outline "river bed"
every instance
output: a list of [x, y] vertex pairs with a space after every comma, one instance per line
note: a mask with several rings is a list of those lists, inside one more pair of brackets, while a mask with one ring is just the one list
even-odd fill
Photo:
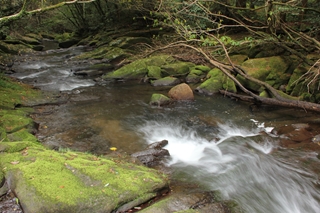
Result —
[[170, 142], [165, 148], [169, 150], [171, 156], [165, 163], [172, 171], [171, 178], [176, 182], [186, 182], [195, 184], [207, 191], [219, 190], [224, 199], [235, 199], [247, 213], [316, 213], [320, 210], [319, 149], [307, 144], [299, 148], [282, 146], [278, 135], [273, 133], [273, 129], [299, 123], [308, 124], [315, 134], [319, 134], [320, 128], [319, 115], [299, 110], [263, 106], [257, 107], [218, 95], [208, 96], [195, 95], [195, 100], [178, 102], [166, 107], [153, 107], [148, 104], [153, 92], [167, 94], [169, 88], [159, 88], [136, 82], [107, 82], [98, 85], [92, 78], [86, 78], [74, 75], [73, 70], [86, 65], [72, 61], [73, 57], [86, 50], [86, 46], [67, 49], [51, 50], [35, 55], [24, 56], [13, 67], [17, 71], [13, 76], [42, 89], [68, 96], [68, 103], [37, 108], [37, 113], [34, 118], [40, 125], [37, 137], [47, 146], [53, 148], [65, 148], [102, 155], [111, 153], [110, 147], [117, 147], [117, 152], [131, 154], [144, 149], [150, 143], [166, 139]]

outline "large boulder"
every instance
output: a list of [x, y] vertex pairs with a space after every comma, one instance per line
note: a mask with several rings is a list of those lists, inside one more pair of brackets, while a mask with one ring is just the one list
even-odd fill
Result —
[[[246, 69], [247, 74], [259, 80], [267, 83], [274, 87], [275, 89], [279, 89], [281, 85], [286, 85], [288, 82], [292, 73], [291, 64], [291, 59], [288, 57], [273, 56], [273, 57], [260, 58], [252, 59], [247, 60], [240, 65], [245, 71]], [[250, 89], [254, 91], [259, 91], [261, 86], [255, 83], [248, 81], [238, 74], [237, 78], [245, 87]]]
[[118, 159], [105, 157], [99, 157], [85, 153], [66, 151], [68, 152], [58, 152], [44, 148], [41, 144], [21, 141], [22, 142], [4, 142], [0, 143], [0, 164], [1, 168], [6, 168], [5, 173], [6, 182], [11, 190], [15, 193], [25, 213], [42, 212], [91, 212], [104, 213], [113, 211], [123, 204], [139, 200], [146, 203], [146, 199], [137, 199], [147, 197], [150, 199], [150, 194], [156, 195], [157, 191], [167, 186], [167, 182], [164, 175], [152, 169]]
[[228, 77], [220, 70], [218, 68], [214, 68], [206, 75], [207, 80], [204, 82], [199, 86], [196, 89], [197, 92], [202, 93], [209, 95], [216, 94], [214, 93], [219, 93], [219, 90], [226, 90], [235, 93], [237, 92], [237, 90], [234, 82]]
[[186, 76], [188, 75], [190, 71], [190, 67], [196, 66], [192, 63], [188, 62], [177, 62], [175, 63], [169, 64], [161, 66], [162, 70], [164, 76], [176, 76], [174, 77]]
[[178, 100], [194, 100], [194, 95], [192, 90], [189, 85], [185, 84], [187, 83], [182, 83], [170, 89], [169, 93], [168, 91], [168, 95], [171, 99]]

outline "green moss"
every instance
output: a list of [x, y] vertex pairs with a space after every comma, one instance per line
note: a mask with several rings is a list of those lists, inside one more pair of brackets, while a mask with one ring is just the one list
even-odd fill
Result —
[[154, 79], [158, 79], [162, 78], [161, 69], [159, 66], [149, 66], [147, 67], [148, 73], [148, 77]]
[[178, 63], [174, 63], [161, 66], [162, 69], [165, 76], [178, 76], [185, 75], [189, 74], [190, 70], [190, 68], [196, 66], [192, 63], [184, 62], [176, 62]]
[[[268, 83], [277, 88], [282, 85], [286, 85], [290, 77], [290, 73], [287, 73], [290, 67], [291, 60], [288, 58], [283, 58], [279, 56], [273, 56], [275, 57], [258, 58], [254, 59], [250, 59], [242, 63], [241, 66], [243, 69], [247, 71], [247, 74], [257, 79]], [[250, 89], [258, 92], [260, 88], [257, 84], [250, 82], [239, 76], [236, 78], [246, 87]]]
[[153, 56], [148, 58], [137, 60], [125, 66], [124, 66], [117, 70], [113, 72], [107, 74], [102, 77], [104, 79], [139, 79], [144, 77], [148, 72], [148, 66], [160, 66], [168, 63], [175, 59], [170, 56], [165, 55], [162, 55], [158, 56]]
[[261, 97], [269, 98], [270, 97], [267, 91], [265, 90], [264, 90], [258, 95]]
[[0, 145], [0, 152], [12, 153], [19, 152], [24, 149], [31, 146], [35, 146], [38, 144], [27, 141], [18, 141], [16, 142], [1, 142]]
[[212, 94], [213, 93], [217, 93], [222, 89], [227, 90], [232, 92], [236, 92], [237, 90], [235, 85], [234, 82], [217, 68], [213, 68], [207, 75], [207, 80], [200, 85], [197, 89], [197, 90], [202, 91], [206, 93]]
[[30, 98], [37, 97], [35, 96], [40, 96], [40, 92], [31, 89], [29, 85], [22, 84], [4, 76], [4, 75], [0, 74], [0, 95], [1, 93], [0, 100], [0, 109], [14, 109], [17, 105], [22, 103], [25, 99]]
[[6, 132], [4, 128], [0, 126], [0, 142], [5, 140], [6, 136], [7, 136]]
[[11, 114], [6, 114], [2, 116], [1, 115], [2, 125], [5, 129], [7, 133], [10, 133], [15, 132], [24, 128], [32, 126], [33, 122], [32, 119], [24, 116]]
[[155, 105], [160, 106], [168, 104], [171, 102], [171, 99], [168, 97], [162, 94], [156, 93], [154, 95], [153, 93], [151, 99], [149, 103], [151, 105]]
[[198, 70], [204, 72], [208, 72], [212, 69], [210, 67], [202, 65], [197, 65], [193, 67], [194, 70]]
[[21, 130], [14, 132], [10, 134], [7, 134], [7, 141], [25, 141], [36, 142], [38, 141], [36, 137], [32, 134], [31, 135], [30, 130], [26, 129], [21, 129]]
[[[116, 205], [117, 201], [120, 197], [127, 197], [128, 200], [148, 192], [156, 185], [164, 181], [164, 176], [148, 168], [110, 159], [101, 158], [88, 154], [73, 152], [69, 152], [61, 153], [46, 149], [40, 146], [33, 145], [26, 150], [27, 155], [23, 155], [18, 152], [0, 155], [1, 166], [8, 171], [15, 169], [20, 169], [27, 184], [34, 188], [40, 196], [51, 201], [66, 203], [72, 205], [78, 202], [83, 202], [90, 197], [95, 197], [105, 195]], [[22, 143], [17, 144], [15, 149], [20, 151], [26, 148], [30, 143], [26, 144]], [[12, 143], [6, 143], [10, 148]], [[12, 162], [20, 162], [13, 165]]]
[[55, 40], [59, 42], [67, 41], [68, 40], [72, 39], [74, 35], [72, 34], [74, 33], [70, 33], [64, 32], [66, 33], [60, 34], [55, 35]]

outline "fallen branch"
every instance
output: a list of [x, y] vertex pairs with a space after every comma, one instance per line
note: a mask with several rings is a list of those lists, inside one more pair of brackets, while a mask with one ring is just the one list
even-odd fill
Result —
[[[147, 54], [147, 56], [157, 51], [163, 50], [171, 48], [184, 47], [191, 49], [202, 55], [205, 59], [210, 64], [219, 69], [232, 80], [233, 80], [238, 87], [246, 94], [249, 96], [247, 97], [238, 95], [225, 91], [222, 93], [231, 97], [236, 97], [242, 100], [243, 99], [252, 101], [261, 104], [271, 105], [284, 107], [304, 109], [305, 111], [309, 111], [320, 112], [320, 104], [313, 103], [304, 101], [296, 100], [289, 99], [281, 96], [276, 89], [275, 89], [270, 85], [246, 74], [245, 70], [238, 66], [224, 64], [210, 57], [203, 49], [187, 44], [187, 41], [179, 41], [154, 50]], [[275, 98], [270, 98], [262, 97], [252, 92], [243, 86], [236, 78], [231, 72], [238, 74], [242, 76], [246, 79], [250, 81], [254, 82], [260, 85], [270, 92]]]

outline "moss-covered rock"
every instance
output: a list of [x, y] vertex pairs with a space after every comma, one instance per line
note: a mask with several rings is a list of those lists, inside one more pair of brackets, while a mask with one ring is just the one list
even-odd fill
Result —
[[38, 39], [27, 36], [21, 36], [20, 39], [21, 40], [25, 43], [32, 45], [39, 45], [41, 44], [41, 40], [38, 40]]
[[190, 71], [190, 68], [196, 66], [192, 63], [188, 62], [176, 62], [178, 63], [174, 63], [161, 66], [162, 70], [164, 76], [176, 76], [174, 77], [184, 76], [188, 75]]
[[1, 115], [2, 124], [1, 124], [7, 133], [10, 133], [15, 132], [24, 128], [32, 127], [33, 123], [32, 119], [28, 118], [29, 117], [18, 115], [12, 114], [5, 113], [7, 114]]
[[151, 99], [149, 103], [151, 105], [158, 106], [162, 106], [167, 105], [171, 103], [171, 99], [168, 97], [162, 94], [156, 93], [154, 95], [153, 93]]
[[26, 53], [31, 52], [32, 50], [31, 48], [34, 46], [30, 45], [29, 45], [25, 43], [20, 40], [3, 40], [5, 41], [0, 41], [0, 52], [2, 52], [8, 54]]
[[10, 148], [6, 148], [0, 155], [0, 165], [2, 169], [5, 168], [5, 175], [8, 180], [11, 189], [15, 191], [21, 205], [25, 212], [76, 212], [81, 210], [83, 212], [110, 212], [123, 204], [142, 196], [147, 193], [154, 192], [166, 186], [165, 176], [155, 170], [118, 160], [109, 158], [99, 158], [93, 155], [69, 151], [62, 153], [46, 149], [40, 145], [20, 142], [12, 148], [11, 145], [15, 142], [5, 143]]
[[206, 75], [207, 80], [202, 83], [201, 85], [196, 88], [196, 91], [206, 94], [211, 95], [215, 93], [218, 93], [221, 89], [236, 93], [237, 91], [235, 84], [235, 83], [220, 70], [218, 68], [214, 68]]
[[7, 136], [6, 132], [4, 128], [0, 126], [0, 142], [5, 140], [6, 136]]
[[162, 78], [157, 80], [151, 81], [151, 85], [154, 86], [172, 86], [176, 85], [180, 83], [180, 80], [177, 78], [169, 76]]
[[21, 104], [28, 98], [32, 98], [39, 97], [40, 93], [37, 91], [30, 89], [30, 86], [17, 82], [0, 74], [0, 95], [1, 93], [0, 100], [0, 110], [3, 109], [15, 109], [16, 106]]
[[200, 65], [198, 65], [190, 68], [190, 72], [186, 77], [186, 82], [189, 83], [197, 83], [201, 81], [207, 74], [207, 73], [212, 69], [206, 66]]
[[162, 78], [162, 72], [160, 67], [158, 66], [149, 66], [147, 67], [148, 73], [147, 75], [149, 79], [156, 80]]
[[25, 140], [33, 142], [37, 142], [37, 138], [35, 137], [36, 136], [30, 133], [30, 128], [28, 129], [24, 128], [14, 132], [13, 133], [7, 134], [5, 142], [6, 141], [21, 141]]
[[171, 56], [165, 55], [161, 55], [157, 56], [153, 56], [148, 58], [137, 60], [129, 64], [124, 66], [119, 69], [105, 75], [101, 78], [108, 80], [113, 79], [127, 79], [125, 80], [134, 79], [141, 79], [145, 77], [147, 75], [148, 71], [148, 66], [161, 66], [172, 62], [175, 61]]
[[[247, 71], [247, 74], [257, 79], [268, 83], [272, 86], [277, 89], [282, 85], [286, 85], [289, 80], [292, 71], [290, 68], [291, 60], [287, 56], [286, 58], [278, 56], [262, 58], [250, 59], [242, 63], [241, 66], [243, 69]], [[255, 91], [259, 91], [260, 87], [259, 85], [249, 81], [245, 80], [242, 76], [238, 75], [237, 78], [245, 87]]]

